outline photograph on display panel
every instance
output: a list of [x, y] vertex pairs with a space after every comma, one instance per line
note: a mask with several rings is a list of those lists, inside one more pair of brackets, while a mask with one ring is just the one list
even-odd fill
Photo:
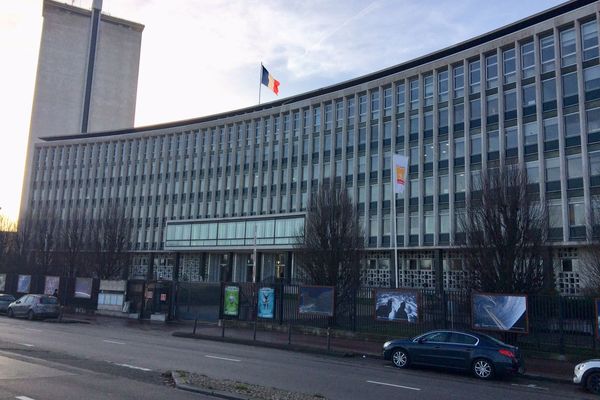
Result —
[[54, 295], [58, 290], [59, 288], [60, 278], [56, 276], [46, 276], [45, 281], [45, 285], [44, 294], [50, 295]]
[[224, 289], [224, 297], [223, 314], [227, 316], [238, 316], [239, 310], [239, 286], [226, 286]]
[[17, 292], [20, 293], [29, 293], [30, 289], [31, 279], [31, 275], [19, 275], [18, 277], [18, 281]]
[[394, 321], [392, 322], [402, 321], [416, 324], [419, 320], [419, 295], [417, 291], [411, 290], [392, 290], [375, 290], [375, 319], [381, 321]]
[[600, 339], [600, 298], [596, 298], [594, 302], [595, 304], [595, 317], [596, 325], [595, 323], [596, 337]]
[[527, 302], [527, 298], [525, 295], [507, 294], [498, 294], [481, 293], [472, 295], [472, 324], [474, 329], [499, 331], [503, 332], [528, 333]]
[[333, 316], [334, 312], [334, 305], [335, 291], [334, 287], [328, 286], [299, 286], [299, 307], [298, 312], [301, 314], [313, 314], [327, 316]]
[[267, 319], [274, 319], [275, 297], [275, 292], [273, 288], [263, 287], [258, 290], [258, 312], [257, 317]]
[[75, 285], [75, 290], [74, 297], [77, 298], [91, 299], [92, 293], [92, 288], [93, 280], [90, 278], [76, 278]]
[[0, 292], [1, 292], [5, 291], [6, 283], [6, 274], [0, 274]]

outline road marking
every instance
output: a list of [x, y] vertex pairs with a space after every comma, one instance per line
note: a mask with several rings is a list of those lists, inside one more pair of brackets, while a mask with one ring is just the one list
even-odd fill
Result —
[[26, 343], [18, 343], [19, 345], [27, 347], [35, 347], [34, 345]]
[[135, 366], [127, 364], [120, 364], [116, 363], [116, 365], [132, 369], [144, 371], [146, 372], [151, 371], [151, 369], [140, 367]]
[[109, 340], [103, 340], [103, 342], [114, 344], [123, 345], [126, 343], [122, 342]]
[[518, 384], [512, 383], [511, 385], [513, 386], [529, 388], [532, 389], [543, 390], [547, 391], [550, 388], [540, 387], [535, 384]]
[[368, 383], [380, 385], [388, 386], [405, 389], [410, 390], [419, 391], [422, 389], [418, 388], [411, 387], [399, 385], [387, 383], [375, 381], [373, 381], [367, 380], [369, 381], [365, 381]]
[[26, 330], [38, 332], [42, 332], [42, 330], [41, 329], [31, 328], [23, 328]]
[[26, 396], [18, 396], [14, 398], [17, 398], [15, 399], [24, 400], [35, 400], [31, 398]]
[[241, 362], [241, 360], [237, 359], [228, 358], [215, 356], [205, 355], [206, 358], [216, 359], [228, 361], [237, 362]]

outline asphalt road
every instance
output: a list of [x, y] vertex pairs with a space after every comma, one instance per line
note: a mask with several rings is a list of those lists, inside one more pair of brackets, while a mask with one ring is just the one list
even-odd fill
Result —
[[389, 398], [416, 399], [537, 399], [594, 398], [573, 385], [529, 381], [522, 379], [482, 382], [464, 374], [422, 369], [399, 370], [380, 360], [357, 358], [341, 358], [209, 341], [171, 337], [171, 331], [189, 328], [143, 325], [110, 319], [101, 319], [91, 324], [63, 324], [17, 320], [0, 317], [0, 399], [124, 399], [207, 398], [200, 395], [183, 392], [168, 386], [161, 374], [168, 370], [185, 370], [200, 373], [215, 378], [225, 378], [298, 392], [322, 395], [329, 399], [359, 400]]

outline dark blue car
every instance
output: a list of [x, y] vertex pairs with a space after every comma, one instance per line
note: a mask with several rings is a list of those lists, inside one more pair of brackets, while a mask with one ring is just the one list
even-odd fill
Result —
[[386, 341], [383, 347], [383, 355], [386, 360], [391, 360], [396, 367], [405, 368], [411, 365], [418, 365], [431, 366], [461, 370], [469, 370], [479, 379], [490, 379], [495, 376], [512, 375], [524, 372], [524, 364], [519, 349], [513, 346], [508, 345], [496, 339], [484, 334], [472, 332], [464, 332], [445, 330], [438, 330], [425, 333], [412, 339]]

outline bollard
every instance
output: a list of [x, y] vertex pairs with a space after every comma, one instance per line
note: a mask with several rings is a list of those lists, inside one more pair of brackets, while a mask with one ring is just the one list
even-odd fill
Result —
[[222, 329], [221, 336], [223, 339], [225, 336], [225, 320], [221, 320], [221, 325]]
[[292, 329], [292, 327], [291, 322], [288, 326], [288, 345], [291, 345]]
[[196, 317], [194, 324], [193, 330], [193, 334], [194, 336], [196, 335], [197, 323], [198, 319]]

